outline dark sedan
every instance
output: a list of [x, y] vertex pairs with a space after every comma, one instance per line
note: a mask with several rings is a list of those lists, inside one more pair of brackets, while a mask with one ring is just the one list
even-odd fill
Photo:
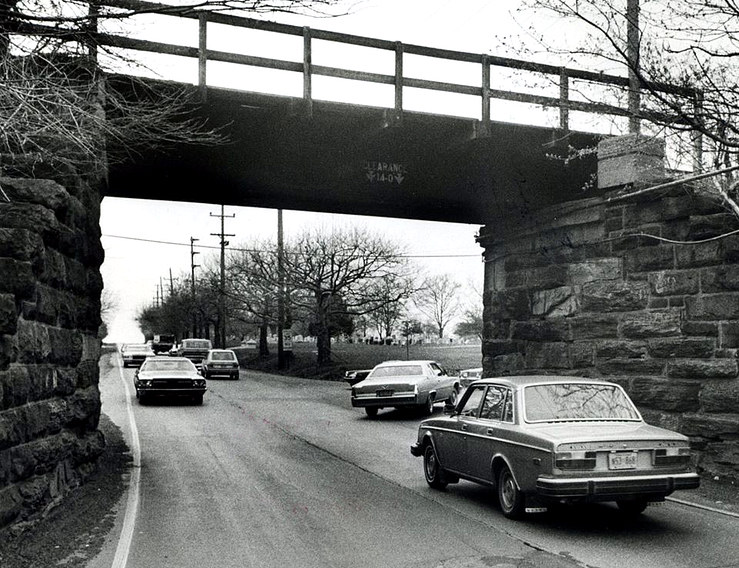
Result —
[[496, 487], [502, 513], [515, 519], [527, 512], [540, 511], [553, 504], [614, 500], [624, 513], [640, 514], [649, 503], [661, 501], [674, 490], [698, 488], [699, 477], [693, 468], [688, 438], [682, 434], [646, 424], [625, 391], [616, 383], [568, 377], [529, 376], [483, 379], [472, 383], [450, 415], [423, 421], [419, 427], [417, 442], [410, 447], [413, 456], [423, 456], [425, 478], [430, 487], [441, 488], [462, 478]]
[[192, 400], [197, 404], [202, 404], [203, 396], [207, 389], [206, 379], [202, 377], [196, 367], [189, 359], [182, 357], [173, 357], [163, 356], [147, 358], [134, 375], [134, 385], [137, 397], [142, 404], [154, 396], [185, 397]]

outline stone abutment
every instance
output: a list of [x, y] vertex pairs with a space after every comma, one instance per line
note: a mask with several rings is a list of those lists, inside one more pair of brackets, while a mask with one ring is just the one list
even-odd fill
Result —
[[90, 473], [104, 446], [104, 440], [97, 427], [100, 413], [100, 397], [98, 388], [100, 344], [97, 334], [100, 323], [101, 266], [103, 258], [99, 224], [100, 197], [98, 189], [73, 176], [68, 176], [63, 185], [52, 180], [0, 178], [0, 307], [0, 526], [31, 520], [59, 500]]
[[484, 375], [561, 374], [603, 378], [622, 384], [638, 405], [646, 421], [688, 434], [699, 457], [699, 467], [715, 475], [739, 477], [739, 265], [739, 235], [724, 236], [739, 227], [739, 221], [714, 201], [686, 186], [623, 199], [614, 191], [597, 198], [575, 201], [508, 222], [489, 223], [481, 232], [478, 240], [485, 251], [483, 361]]

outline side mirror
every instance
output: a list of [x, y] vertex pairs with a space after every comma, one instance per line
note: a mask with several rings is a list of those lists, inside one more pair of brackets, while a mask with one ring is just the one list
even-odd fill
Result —
[[450, 414], [448, 415], [454, 414], [456, 406], [456, 405], [448, 401], [446, 401], [444, 405], [443, 412], [445, 414]]

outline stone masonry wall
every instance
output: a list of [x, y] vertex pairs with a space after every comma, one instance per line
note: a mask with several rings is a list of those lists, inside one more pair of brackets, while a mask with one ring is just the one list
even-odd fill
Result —
[[96, 336], [100, 321], [100, 296], [102, 281], [99, 269], [103, 259], [99, 225], [99, 193], [81, 180], [71, 178], [63, 187], [54, 181], [0, 178], [0, 185], [11, 201], [0, 200], [0, 526], [31, 519], [42, 512], [88, 475], [104, 446], [102, 435], [97, 429], [100, 410], [100, 399], [98, 387], [100, 343]]
[[[688, 188], [626, 201], [606, 197], [574, 202], [522, 219], [488, 224], [478, 237], [486, 258], [484, 309], [483, 367], [486, 375], [552, 373], [605, 378], [624, 385], [648, 421], [690, 435], [694, 448], [699, 451], [699, 466], [712, 474], [739, 477], [739, 371], [736, 358], [739, 351], [739, 234], [723, 238], [714, 238], [738, 228], [739, 222], [718, 206], [692, 193]], [[678, 244], [683, 241], [703, 241], [696, 244]]]

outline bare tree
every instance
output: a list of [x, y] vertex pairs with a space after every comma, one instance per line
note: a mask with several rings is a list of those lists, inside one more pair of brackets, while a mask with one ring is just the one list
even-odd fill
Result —
[[367, 317], [377, 331], [381, 339], [390, 337], [398, 324], [406, 314], [405, 304], [415, 290], [413, 278], [408, 275], [389, 274], [373, 283], [372, 294], [380, 300], [378, 308], [369, 313]]
[[[194, 89], [129, 79], [123, 90], [110, 85], [97, 56], [104, 50], [99, 35], [107, 24], [121, 24], [142, 13], [180, 15], [201, 11], [228, 11], [232, 13], [295, 12], [323, 14], [339, 0], [207, 0], [169, 4], [131, 0], [110, 1], [54, 0], [0, 0], [0, 159], [1, 173], [31, 175], [65, 174], [80, 172], [92, 176], [103, 176], [108, 163], [126, 158], [130, 152], [143, 152], [177, 143], [208, 145], [224, 142], [224, 137], [193, 114]], [[120, 61], [123, 57], [119, 51], [107, 50], [107, 61]], [[123, 93], [136, 91], [133, 97]]]
[[415, 305], [433, 324], [440, 340], [443, 337], [445, 328], [459, 311], [460, 307], [458, 292], [461, 286], [448, 274], [429, 276], [414, 299]]
[[[667, 138], [674, 152], [677, 164], [689, 163], [687, 156], [695, 157], [699, 142], [706, 165], [720, 173], [695, 189], [719, 201], [738, 218], [737, 189], [739, 181], [739, 92], [736, 88], [736, 76], [739, 69], [739, 5], [732, 0], [685, 0], [678, 2], [663, 0], [642, 1], [640, 6], [637, 0], [526, 0], [527, 9], [541, 15], [543, 10], [562, 18], [556, 36], [547, 36], [543, 30], [539, 38], [547, 52], [558, 52], [582, 61], [595, 62], [603, 69], [626, 68], [636, 77], [641, 95], [638, 115], [648, 134]], [[560, 33], [566, 22], [574, 22], [583, 38], [578, 45], [565, 45], [569, 34]], [[629, 21], [634, 24], [637, 55], [629, 52]], [[619, 95], [623, 101], [628, 95], [625, 87]], [[581, 91], [580, 96], [594, 96]]]
[[307, 231], [292, 240], [286, 248], [285, 260], [286, 282], [293, 291], [290, 302], [294, 309], [302, 309], [312, 313], [317, 340], [317, 361], [319, 365], [327, 365], [331, 359], [331, 320], [338, 304], [347, 315], [359, 315], [369, 313], [393, 301], [404, 292], [399, 291], [394, 295], [383, 295], [377, 283], [387, 278], [404, 277], [407, 273], [408, 265], [398, 245], [373, 235], [362, 229], [355, 228], [330, 232]]

